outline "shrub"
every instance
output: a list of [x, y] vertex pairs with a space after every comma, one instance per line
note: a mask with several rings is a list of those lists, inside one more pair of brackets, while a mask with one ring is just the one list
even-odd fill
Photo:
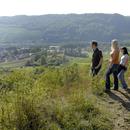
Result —
[[39, 117], [39, 113], [37, 112], [35, 107], [33, 103], [33, 101], [31, 101], [28, 99], [22, 98], [24, 97], [20, 98], [20, 96], [17, 102], [16, 103], [16, 107], [15, 105], [16, 111], [15, 109], [16, 115], [16, 129], [21, 130], [39, 130], [40, 126], [40, 122], [41, 122]]
[[[0, 120], [2, 130], [111, 130], [113, 125], [106, 114], [101, 110], [99, 106], [97, 106], [97, 96], [93, 95], [90, 90], [91, 86], [87, 87], [90, 85], [91, 81], [88, 77], [85, 78], [86, 73], [81, 72], [80, 67], [76, 64], [61, 68], [45, 68], [41, 67], [21, 69], [15, 70], [9, 74], [1, 77], [1, 85], [8, 83], [7, 86], [11, 86], [11, 89], [6, 91], [6, 94], [1, 91], [0, 100]], [[100, 76], [100, 81], [97, 77], [92, 81], [96, 80], [97, 83], [94, 85], [92, 87], [93, 92], [100, 95], [103, 89], [98, 88], [98, 84], [104, 84], [102, 79]], [[84, 82], [81, 82], [81, 77], [81, 76], [85, 76], [82, 79]], [[69, 89], [65, 86], [71, 86]], [[89, 83], [84, 85], [84, 83]], [[89, 95], [91, 98], [90, 100]], [[96, 100], [91, 99], [96, 99]]]
[[92, 82], [91, 87], [93, 93], [100, 96], [104, 95], [105, 84], [104, 86], [105, 82], [104, 84], [104, 79], [102, 79], [102, 77], [98, 75], [99, 76], [92, 77], [92, 81], [90, 82]]
[[77, 64], [73, 64], [73, 65], [65, 68], [63, 72], [64, 76], [64, 82], [66, 86], [70, 86], [73, 82], [79, 82], [79, 78], [80, 80], [79, 76], [79, 72], [78, 65]]

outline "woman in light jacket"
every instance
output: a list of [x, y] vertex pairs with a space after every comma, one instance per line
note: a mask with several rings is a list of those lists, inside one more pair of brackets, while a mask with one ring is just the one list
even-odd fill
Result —
[[119, 70], [118, 78], [120, 81], [122, 85], [123, 90], [124, 89], [127, 89], [128, 87], [128, 86], [126, 82], [124, 76], [125, 71], [126, 72], [128, 64], [129, 56], [128, 52], [126, 47], [122, 47], [121, 50], [122, 56], [120, 61]]

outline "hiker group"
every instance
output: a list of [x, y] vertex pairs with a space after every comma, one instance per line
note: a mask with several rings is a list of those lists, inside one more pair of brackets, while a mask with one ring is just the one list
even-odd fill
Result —
[[[119, 87], [118, 80], [120, 81], [123, 89], [127, 90], [128, 86], [125, 80], [125, 79], [124, 75], [127, 70], [129, 57], [128, 51], [126, 47], [119, 48], [118, 42], [115, 38], [115, 40], [112, 40], [111, 45], [110, 58], [108, 63], [109, 65], [107, 72], [106, 70], [105, 79], [105, 92], [109, 92], [110, 90], [111, 83], [110, 80], [110, 75], [113, 74], [114, 82], [114, 90], [118, 90]], [[99, 72], [102, 66], [103, 60], [103, 56], [102, 51], [98, 49], [98, 43], [96, 41], [92, 41], [91, 45], [93, 50], [92, 61], [91, 69], [93, 77], [94, 76], [96, 76]], [[120, 57], [120, 53], [122, 54], [121, 58], [118, 57]]]

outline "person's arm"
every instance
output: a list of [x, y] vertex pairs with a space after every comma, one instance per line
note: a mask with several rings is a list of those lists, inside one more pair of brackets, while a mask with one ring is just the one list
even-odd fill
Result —
[[101, 50], [100, 53], [100, 59], [99, 64], [94, 68], [97, 69], [102, 65], [103, 61], [103, 56]]
[[102, 65], [103, 61], [103, 57], [101, 57], [99, 64], [94, 68], [97, 69]]
[[116, 52], [114, 52], [111, 54], [110, 65], [114, 63], [115, 63], [115, 61], [117, 58]]
[[129, 58], [130, 57], [126, 57], [126, 59], [124, 65], [125, 66], [127, 66]]

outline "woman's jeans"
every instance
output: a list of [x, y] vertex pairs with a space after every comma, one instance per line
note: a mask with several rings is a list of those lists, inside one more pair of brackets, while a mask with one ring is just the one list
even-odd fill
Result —
[[111, 65], [107, 71], [106, 76], [106, 81], [105, 85], [106, 89], [110, 89], [110, 75], [113, 74], [114, 80], [114, 89], [117, 90], [118, 90], [118, 76], [117, 78], [118, 73], [118, 69], [119, 65], [118, 64], [115, 64]]
[[118, 75], [118, 79], [119, 79], [121, 83], [123, 88], [126, 89], [128, 87], [124, 78], [124, 76], [125, 70], [123, 68]]

